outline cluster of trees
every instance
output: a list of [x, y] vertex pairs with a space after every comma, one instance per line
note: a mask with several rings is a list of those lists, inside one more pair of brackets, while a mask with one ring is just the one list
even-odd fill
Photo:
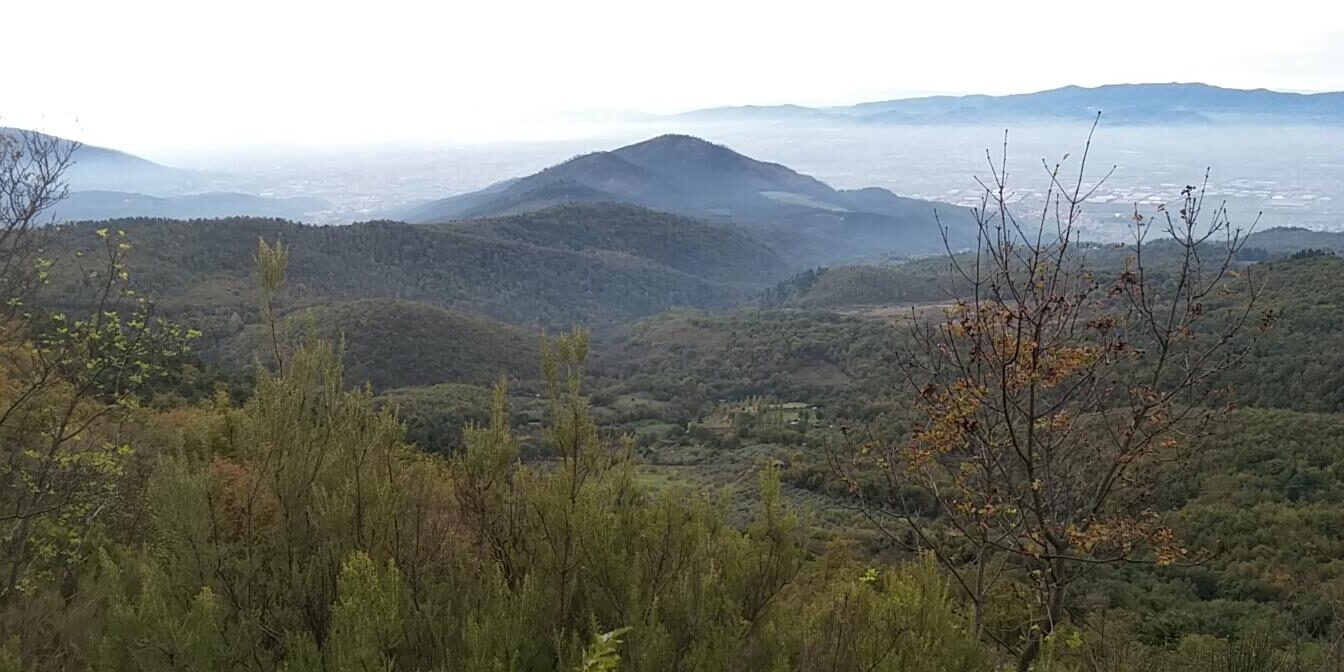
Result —
[[890, 375], [899, 335], [885, 322], [824, 312], [776, 310], [755, 310], [721, 314], [671, 311], [634, 325], [604, 362], [603, 374], [619, 378], [626, 387], [652, 392], [668, 399], [695, 393], [708, 403], [719, 399], [736, 400], [755, 395], [810, 402], [836, 410], [840, 415], [856, 419], [872, 418], [876, 408], [890, 405], [895, 387]]

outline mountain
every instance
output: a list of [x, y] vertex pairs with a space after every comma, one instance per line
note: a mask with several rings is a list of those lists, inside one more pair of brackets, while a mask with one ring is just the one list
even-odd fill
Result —
[[309, 215], [331, 208], [329, 203], [317, 198], [272, 198], [224, 190], [231, 181], [227, 175], [169, 167], [120, 150], [86, 144], [29, 130], [0, 127], [0, 138], [23, 143], [26, 139], [48, 144], [62, 150], [73, 150], [72, 163], [63, 174], [69, 194], [47, 214], [55, 221], [84, 221], [139, 217], [186, 219], [244, 216], [310, 219]]
[[74, 146], [73, 165], [69, 167], [64, 176], [71, 191], [125, 191], [139, 193], [147, 192], [168, 195], [178, 195], [206, 190], [219, 177], [214, 174], [169, 167], [129, 153], [105, 147], [80, 143], [67, 139], [23, 129], [0, 127], [0, 136], [14, 139], [25, 135], [38, 138], [45, 142], [53, 142], [65, 149]]
[[529, 211], [562, 202], [611, 201], [738, 224], [806, 265], [875, 254], [919, 254], [938, 251], [943, 245], [934, 217], [935, 208], [943, 211], [944, 221], [953, 225], [955, 234], [971, 223], [964, 208], [901, 197], [884, 189], [838, 190], [782, 165], [756, 160], [724, 147], [687, 135], [665, 135], [621, 148], [582, 155], [532, 175], [501, 182], [483, 190], [426, 203], [405, 214], [409, 221], [435, 222]]
[[825, 120], [833, 115], [823, 110], [792, 104], [766, 106], [750, 105], [705, 109], [679, 114], [678, 117], [689, 120], [710, 122], [719, 121], [733, 121], [748, 117], [761, 122], [812, 120]]
[[797, 106], [714, 108], [677, 115], [688, 120], [757, 121], [763, 116], [843, 122], [888, 124], [956, 124], [1034, 121], [1088, 120], [1101, 110], [1108, 124], [1202, 124], [1226, 122], [1261, 123], [1344, 123], [1344, 92], [1308, 94], [1223, 88], [1200, 83], [1147, 83], [1106, 85], [1095, 87], [1068, 86], [1037, 92], [997, 96], [981, 95], [920, 97], [870, 102], [830, 108], [801, 108]]
[[268, 198], [239, 193], [225, 192], [204, 193], [170, 197], [156, 197], [138, 193], [114, 191], [89, 190], [72, 192], [52, 209], [52, 214], [58, 221], [79, 221], [139, 217], [152, 217], [176, 219], [191, 219], [235, 216], [273, 217], [291, 219], [307, 219], [306, 215], [330, 207], [327, 202], [314, 198]]
[[[698, 221], [625, 206], [578, 204], [503, 219], [425, 226], [391, 222], [370, 222], [337, 227], [308, 226], [276, 219], [242, 218], [189, 221], [135, 219], [61, 227], [52, 243], [52, 254], [70, 259], [75, 252], [92, 252], [101, 242], [93, 230], [102, 227], [124, 230], [132, 244], [128, 263], [140, 291], [157, 298], [163, 311], [186, 318], [210, 340], [222, 338], [256, 318], [253, 263], [258, 237], [283, 240], [292, 248], [285, 309], [370, 298], [410, 300], [529, 326], [564, 326], [648, 315], [676, 305], [712, 309], [737, 305], [791, 272], [777, 254], [741, 233]], [[74, 307], [87, 292], [75, 265], [54, 269], [44, 300], [54, 306]]]

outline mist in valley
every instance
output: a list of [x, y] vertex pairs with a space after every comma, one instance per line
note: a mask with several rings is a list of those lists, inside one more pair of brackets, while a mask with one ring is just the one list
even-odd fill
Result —
[[[564, 140], [382, 146], [351, 148], [198, 151], [166, 160], [212, 176], [211, 185], [276, 198], [309, 197], [330, 205], [303, 218], [313, 223], [340, 224], [376, 218], [395, 218], [402, 211], [424, 201], [477, 190], [500, 181], [533, 173], [579, 154], [612, 148], [669, 132], [692, 134], [762, 160], [783, 164], [839, 188], [883, 187], [903, 196], [964, 205], [977, 205], [984, 191], [975, 179], [990, 177], [989, 160], [1000, 161], [1006, 136], [1011, 191], [1022, 215], [1039, 211], [1049, 181], [1046, 168], [1066, 158], [1064, 173], [1075, 177], [1090, 127], [1085, 123], [954, 126], [776, 123], [702, 123], [671, 119], [583, 126]], [[1207, 171], [1210, 202], [1225, 202], [1236, 226], [1250, 226], [1259, 217], [1258, 229], [1287, 225], [1326, 231], [1344, 228], [1344, 126], [1205, 125], [1156, 126], [1108, 124], [1103, 116], [1093, 139], [1086, 172], [1089, 183], [1110, 174], [1088, 205], [1085, 235], [1103, 241], [1125, 236], [1134, 210], [1149, 216], [1161, 205], [1175, 203], [1185, 185], [1201, 186]]]

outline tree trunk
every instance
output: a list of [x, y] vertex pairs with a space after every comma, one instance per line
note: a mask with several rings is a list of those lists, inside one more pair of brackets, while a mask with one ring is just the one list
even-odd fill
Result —
[[1037, 622], [1034, 631], [1030, 633], [1027, 644], [1019, 655], [1017, 665], [1017, 672], [1029, 672], [1030, 668], [1039, 657], [1044, 640], [1050, 636], [1061, 615], [1065, 590], [1062, 585], [1054, 584], [1049, 590], [1045, 616]]

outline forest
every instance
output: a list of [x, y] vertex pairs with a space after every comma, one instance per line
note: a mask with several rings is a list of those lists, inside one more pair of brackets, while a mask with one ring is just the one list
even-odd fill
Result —
[[1344, 667], [1344, 441], [1339, 240], [1290, 230], [1240, 231], [1194, 186], [1171, 211], [1137, 216], [1132, 246], [1079, 244], [1073, 234], [1087, 193], [1054, 182], [1057, 208], [1039, 222], [1016, 219], [998, 182], [976, 213], [980, 246], [896, 264], [800, 270], [738, 230], [624, 205], [573, 204], [491, 219], [421, 225], [382, 222], [324, 229], [275, 220], [124, 220], [41, 227], [39, 215], [61, 201], [69, 150], [32, 136], [0, 151], [0, 383], [0, 670], [241, 670], [272, 671], [456, 670], [1325, 671]]

